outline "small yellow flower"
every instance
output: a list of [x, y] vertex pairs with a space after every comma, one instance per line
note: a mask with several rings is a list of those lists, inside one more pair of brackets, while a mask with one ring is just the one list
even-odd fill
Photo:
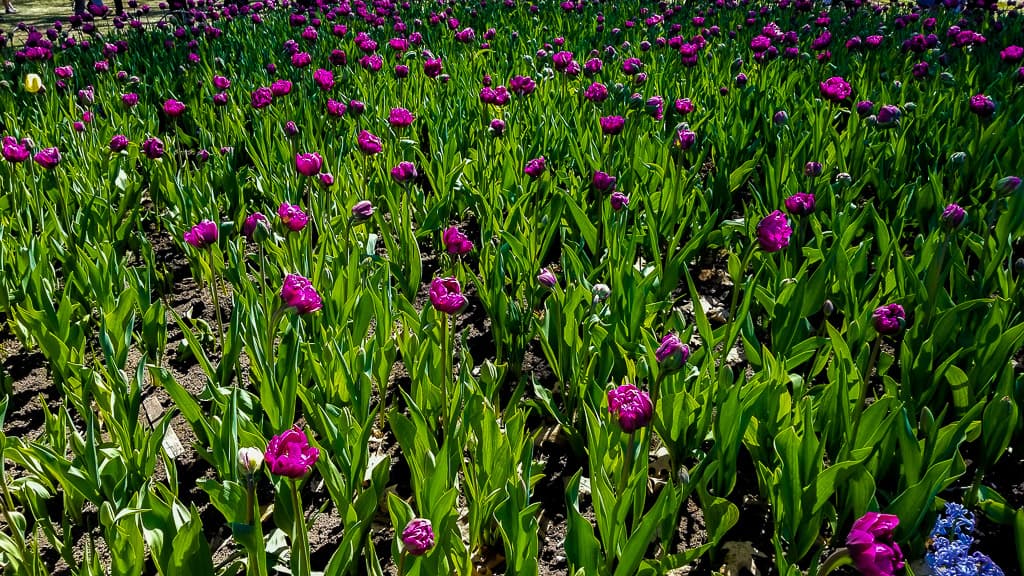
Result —
[[26, 91], [34, 94], [43, 89], [43, 85], [41, 77], [35, 73], [31, 73], [26, 75], [24, 82], [24, 86]]

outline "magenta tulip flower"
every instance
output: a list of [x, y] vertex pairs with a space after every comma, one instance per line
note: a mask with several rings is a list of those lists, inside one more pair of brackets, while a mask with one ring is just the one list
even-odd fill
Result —
[[271, 472], [276, 475], [295, 479], [303, 477], [312, 470], [319, 457], [319, 450], [311, 445], [304, 431], [296, 425], [292, 428], [271, 438], [267, 447], [264, 458]]
[[789, 245], [789, 239], [792, 233], [792, 229], [786, 217], [781, 211], [775, 210], [759, 222], [757, 226], [757, 238], [761, 248], [767, 252], [777, 252]]
[[210, 220], [203, 220], [195, 225], [183, 235], [186, 242], [197, 249], [201, 249], [209, 247], [217, 242], [219, 232], [217, 224]]
[[402, 532], [401, 537], [402, 542], [406, 550], [410, 555], [417, 556], [423, 555], [430, 551], [435, 545], [435, 537], [430, 520], [420, 518], [415, 518], [409, 522]]
[[432, 304], [435, 309], [446, 314], [456, 314], [462, 311], [468, 304], [468, 299], [462, 294], [461, 287], [458, 281], [455, 277], [449, 277], [447, 278], [434, 278], [431, 283], [429, 294]]
[[892, 334], [897, 333], [904, 328], [906, 321], [906, 316], [904, 308], [898, 304], [893, 303], [876, 308], [872, 316], [872, 321], [875, 328], [880, 334]]
[[282, 222], [290, 231], [297, 232], [302, 230], [308, 224], [308, 217], [299, 206], [284, 202], [279, 206], [278, 215]]
[[473, 250], [474, 246], [465, 234], [460, 231], [455, 226], [451, 226], [444, 231], [442, 237], [442, 241], [447, 252], [452, 255], [463, 255]]
[[363, 154], [372, 155], [379, 153], [383, 150], [382, 142], [379, 137], [365, 130], [359, 132], [357, 139], [357, 143], [358, 147]]
[[855, 521], [847, 537], [846, 544], [855, 567], [865, 576], [893, 576], [904, 567], [904, 558], [899, 546], [894, 540], [894, 532], [899, 523], [899, 518], [893, 515], [870, 512]]
[[48, 169], [53, 169], [61, 162], [61, 155], [59, 149], [55, 147], [49, 147], [41, 150], [35, 154], [33, 158], [36, 163], [43, 168]]
[[796, 193], [786, 198], [784, 202], [786, 209], [790, 214], [797, 215], [807, 215], [813, 213], [815, 206], [815, 196], [810, 193], [804, 193]]
[[653, 405], [647, 392], [641, 390], [632, 384], [624, 384], [607, 392], [609, 414], [616, 418], [624, 431], [631, 433], [649, 424], [653, 415]]
[[317, 174], [321, 170], [323, 163], [322, 157], [317, 153], [304, 153], [296, 154], [295, 162], [298, 172], [304, 176], [311, 177]]
[[295, 310], [298, 314], [303, 315], [320, 310], [322, 306], [321, 298], [311, 283], [309, 279], [297, 274], [288, 274], [284, 280], [280, 293], [284, 306]]

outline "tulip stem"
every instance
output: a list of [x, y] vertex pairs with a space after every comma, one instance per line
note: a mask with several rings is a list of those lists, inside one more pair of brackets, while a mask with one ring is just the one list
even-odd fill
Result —
[[397, 574], [399, 576], [404, 576], [404, 569], [407, 553], [404, 551], [400, 553], [398, 565]]
[[627, 448], [625, 454], [625, 460], [620, 479], [618, 493], [618, 498], [623, 498], [626, 489], [628, 485], [628, 480], [631, 475], [631, 470], [633, 466], [635, 447], [635, 431], [629, 433], [629, 438], [627, 442]]
[[861, 379], [862, 383], [859, 398], [854, 410], [853, 423], [853, 433], [851, 437], [851, 443], [855, 442], [861, 415], [865, 406], [868, 390], [870, 386], [871, 373], [877, 361], [880, 349], [881, 335], [873, 343], [867, 369], [862, 375]]
[[443, 441], [446, 438], [449, 431], [449, 417], [447, 407], [450, 400], [449, 391], [449, 380], [452, 374], [451, 355], [451, 348], [449, 340], [449, 317], [446, 313], [443, 317], [443, 332], [442, 355], [443, 371], [442, 378], [443, 396], [441, 404]]
[[852, 558], [849, 551], [846, 547], [841, 547], [831, 554], [820, 566], [815, 576], [826, 576], [838, 567], [852, 564]]
[[310, 576], [310, 550], [299, 489], [298, 480], [291, 478], [292, 498], [294, 518], [291, 558], [291, 571], [293, 576]]
[[224, 355], [224, 332], [222, 316], [219, 299], [218, 290], [218, 273], [211, 257], [211, 273], [212, 277], [211, 286], [211, 292], [213, 305], [215, 309], [218, 331], [218, 338], [219, 348], [222, 358]]

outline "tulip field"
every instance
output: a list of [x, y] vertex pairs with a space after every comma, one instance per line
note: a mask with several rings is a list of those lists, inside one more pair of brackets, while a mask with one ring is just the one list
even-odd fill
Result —
[[1024, 573], [1024, 23], [1013, 1], [727, 0], [191, 0], [151, 6], [128, 0], [122, 13], [91, 2], [86, 12], [41, 26], [0, 20], [0, 487], [0, 569], [3, 575], [531, 575], [998, 576]]

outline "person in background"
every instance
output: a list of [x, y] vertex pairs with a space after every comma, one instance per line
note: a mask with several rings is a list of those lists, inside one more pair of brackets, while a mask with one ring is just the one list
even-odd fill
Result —
[[8, 14], [16, 13], [17, 11], [14, 7], [11, 2], [11, 0], [4, 0], [4, 3], [5, 13]]

